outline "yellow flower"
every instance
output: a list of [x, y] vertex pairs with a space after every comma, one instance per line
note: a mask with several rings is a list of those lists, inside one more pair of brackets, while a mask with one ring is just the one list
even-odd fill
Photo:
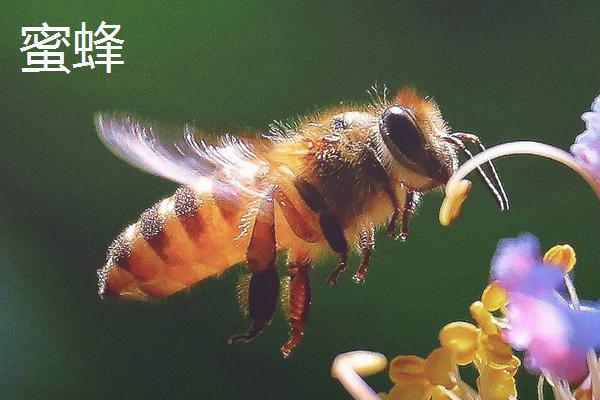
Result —
[[425, 380], [420, 381], [413, 381], [408, 383], [402, 384], [396, 384], [390, 391], [387, 398], [389, 400], [428, 400], [431, 398], [433, 387], [430, 383]]
[[447, 348], [454, 352], [455, 360], [458, 365], [465, 365], [469, 364], [474, 360], [478, 344], [478, 337], [481, 330], [474, 325], [466, 322], [459, 321], [447, 324], [439, 331], [439, 340], [443, 348]]
[[492, 367], [498, 369], [503, 369], [511, 365], [513, 355], [512, 354], [512, 348], [501, 339], [499, 335], [480, 335], [477, 353], [478, 358], [484, 363], [488, 364]]
[[493, 280], [484, 290], [481, 297], [481, 300], [484, 305], [485, 309], [490, 312], [496, 311], [500, 309], [506, 305], [508, 301], [507, 294], [506, 290], [500, 286], [499, 282]]
[[424, 370], [425, 366], [425, 359], [411, 355], [406, 356], [398, 356], [391, 361], [389, 365], [389, 375], [391, 382], [398, 383], [409, 381], [425, 379], [425, 374]]
[[505, 370], [492, 368], [488, 366], [484, 366], [479, 369], [480, 375], [477, 379], [477, 385], [479, 393], [483, 399], [490, 400], [505, 400], [516, 397], [517, 393], [516, 388], [516, 384], [513, 376]]
[[390, 365], [389, 374], [390, 378], [395, 384], [385, 399], [392, 400], [417, 399], [430, 400], [434, 395], [436, 399], [447, 399], [447, 396], [438, 388], [436, 391], [436, 385], [442, 385], [449, 389], [453, 389], [456, 385], [450, 380], [450, 375], [456, 368], [451, 350], [443, 348], [437, 348], [425, 359], [413, 355], [405, 356], [399, 356], [393, 359]]
[[444, 326], [439, 333], [440, 348], [433, 350], [426, 359], [415, 356], [397, 356], [390, 364], [389, 375], [394, 385], [390, 392], [382, 397], [386, 400], [418, 399], [423, 400], [449, 400], [448, 391], [452, 392], [457, 398], [471, 398], [470, 394], [461, 392], [461, 388], [469, 387], [460, 378], [457, 367], [473, 363], [479, 373], [477, 384], [480, 396], [487, 400], [508, 400], [516, 396], [516, 389], [514, 376], [521, 363], [519, 359], [513, 355], [511, 347], [502, 340], [493, 312], [499, 310], [503, 311], [508, 302], [507, 293], [498, 282], [493, 282], [482, 292], [481, 301], [475, 301], [470, 308], [471, 315], [478, 325], [462, 321], [452, 322]]
[[470, 308], [470, 312], [472, 317], [477, 323], [483, 332], [484, 333], [490, 335], [494, 334], [498, 334], [498, 328], [494, 322], [494, 319], [492, 315], [486, 308], [482, 301], [473, 302]]
[[452, 350], [442, 347], [431, 352], [425, 362], [425, 374], [431, 384], [436, 385], [442, 385], [451, 390], [455, 385], [450, 379], [450, 375], [456, 370], [456, 366], [453, 360]]

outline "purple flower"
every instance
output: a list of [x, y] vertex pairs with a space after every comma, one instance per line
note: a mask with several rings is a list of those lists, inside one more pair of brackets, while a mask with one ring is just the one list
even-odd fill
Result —
[[564, 290], [564, 270], [555, 266], [543, 264], [538, 238], [530, 234], [523, 234], [516, 238], [511, 238], [500, 241], [492, 261], [491, 272], [492, 279], [497, 280], [508, 293], [508, 305], [506, 311], [508, 326], [502, 332], [503, 337], [514, 349], [525, 352], [525, 364], [528, 369], [535, 372], [543, 371], [559, 378], [574, 381], [583, 378], [588, 372], [586, 357], [589, 349], [600, 349], [600, 308], [595, 304], [586, 305], [580, 310], [574, 309], [561, 294]]
[[559, 378], [574, 381], [582, 379], [588, 372], [586, 357], [589, 350], [600, 347], [600, 310], [589, 308], [582, 310], [576, 310], [571, 307], [559, 297], [549, 297], [541, 298], [520, 293], [511, 293], [506, 316], [509, 322], [509, 327], [502, 332], [503, 338], [514, 348], [525, 352], [525, 365], [530, 371], [537, 372], [544, 371]]
[[498, 281], [503, 288], [509, 292], [519, 292], [542, 295], [551, 291], [562, 285], [563, 279], [562, 271], [557, 268], [548, 268], [543, 265], [543, 260], [540, 251], [540, 244], [536, 237], [529, 233], [525, 233], [516, 238], [503, 239], [499, 243], [491, 264], [491, 279]]
[[582, 118], [586, 125], [586, 130], [575, 138], [575, 142], [571, 147], [571, 152], [579, 162], [589, 170], [600, 180], [600, 95], [592, 103], [592, 110], [583, 114]]
[[523, 234], [516, 238], [509, 238], [501, 240], [498, 245], [491, 264], [491, 278], [500, 282], [501, 286], [508, 291], [513, 290], [535, 265], [541, 263], [542, 259], [540, 253], [540, 244], [536, 237], [530, 234]]

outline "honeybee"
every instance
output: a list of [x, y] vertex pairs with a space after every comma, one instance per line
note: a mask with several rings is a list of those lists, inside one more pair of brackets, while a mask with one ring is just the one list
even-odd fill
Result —
[[[96, 123], [100, 138], [114, 153], [135, 166], [183, 185], [172, 195], [143, 212], [138, 221], [125, 229], [109, 247], [105, 265], [98, 270], [100, 295], [140, 300], [167, 296], [240, 263], [246, 263], [249, 272], [238, 283], [238, 298], [249, 319], [248, 332], [229, 338], [230, 343], [247, 342], [262, 332], [273, 316], [281, 290], [285, 290], [289, 308], [288, 317], [291, 328], [289, 339], [280, 349], [286, 358], [300, 341], [308, 317], [311, 300], [310, 270], [313, 262], [332, 251], [340, 260], [328, 280], [333, 285], [347, 266], [349, 250], [355, 246], [361, 254], [361, 262], [353, 277], [357, 283], [364, 280], [375, 243], [375, 229], [387, 223], [387, 235], [404, 240], [409, 234], [409, 220], [423, 193], [444, 186], [459, 164], [459, 151], [471, 156], [465, 142], [484, 148], [476, 135], [450, 132], [434, 100], [419, 95], [413, 88], [403, 88], [389, 101], [386, 92], [371, 91], [372, 101], [364, 106], [339, 106], [288, 124], [275, 123], [263, 137], [237, 137], [226, 134], [210, 145], [187, 126], [176, 140], [168, 140], [156, 133], [154, 128], [126, 117], [98, 115]], [[490, 176], [482, 169], [478, 170], [501, 210], [508, 208], [508, 199], [493, 165], [489, 162]], [[282, 249], [287, 250], [287, 284], [281, 284], [276, 264], [277, 252]]]

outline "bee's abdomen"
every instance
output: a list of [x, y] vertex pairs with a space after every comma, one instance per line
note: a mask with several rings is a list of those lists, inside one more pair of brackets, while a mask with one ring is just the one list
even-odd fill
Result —
[[220, 199], [211, 192], [201, 193], [195, 192], [182, 186], [173, 196], [158, 203], [144, 212], [136, 223], [125, 229], [109, 247], [106, 265], [99, 270], [99, 294], [106, 296], [115, 296], [134, 299], [163, 297], [188, 287], [201, 280], [219, 273], [244, 259], [246, 246], [243, 238], [235, 240], [239, 233], [238, 222], [245, 210], [243, 204], [233, 205]]

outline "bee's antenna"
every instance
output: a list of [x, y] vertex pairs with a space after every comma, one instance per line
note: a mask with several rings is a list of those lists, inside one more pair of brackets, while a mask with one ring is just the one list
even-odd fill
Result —
[[[505, 202], [505, 196], [501, 195], [496, 186], [481, 167], [477, 165], [477, 170], [479, 175], [482, 179], [489, 190], [494, 197], [496, 201], [498, 208], [503, 211], [508, 209], [508, 201]], [[469, 158], [473, 158], [473, 154], [469, 151], [461, 140], [457, 137], [453, 135], [445, 136], [445, 139], [454, 144], [462, 150]]]
[[[487, 162], [489, 166], [492, 176], [493, 181], [498, 188], [504, 200], [505, 205], [507, 210], [510, 208], [509, 204], [509, 200], [507, 194], [494, 165], [491, 160]], [[473, 134], [466, 133], [460, 132], [457, 132], [450, 135], [456, 137], [462, 141], [466, 141], [477, 145], [481, 151], [486, 151], [486, 147], [482, 143], [479, 137]]]

